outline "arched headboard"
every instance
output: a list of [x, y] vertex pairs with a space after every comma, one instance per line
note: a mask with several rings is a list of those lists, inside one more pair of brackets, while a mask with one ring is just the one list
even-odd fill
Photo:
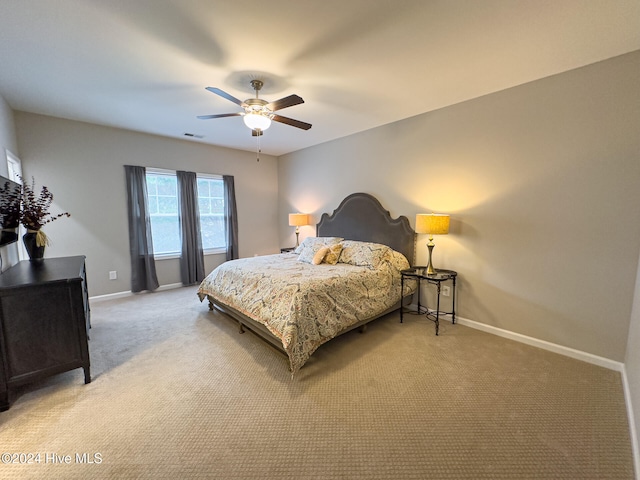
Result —
[[346, 197], [331, 215], [324, 213], [316, 227], [317, 236], [335, 236], [350, 240], [373, 242], [386, 245], [403, 254], [412, 266], [414, 262], [415, 242], [415, 232], [411, 227], [407, 217], [401, 216], [395, 219], [391, 218], [389, 211], [385, 210], [378, 200], [370, 194], [364, 193], [355, 193]]

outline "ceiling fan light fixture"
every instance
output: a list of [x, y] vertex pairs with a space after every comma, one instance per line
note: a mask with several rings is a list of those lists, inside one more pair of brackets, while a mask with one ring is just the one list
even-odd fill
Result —
[[257, 130], [263, 131], [269, 128], [271, 124], [271, 119], [263, 114], [255, 112], [246, 113], [243, 117], [243, 120], [246, 126], [252, 130]]
[[208, 119], [238, 116], [242, 116], [245, 124], [252, 131], [252, 136], [260, 136], [264, 131], [270, 127], [272, 120], [284, 124], [305, 130], [309, 130], [312, 126], [311, 124], [286, 117], [273, 113], [279, 110], [304, 103], [304, 101], [300, 96], [293, 94], [273, 102], [269, 102], [258, 97], [258, 94], [263, 85], [261, 80], [254, 79], [250, 83], [256, 94], [255, 98], [247, 99], [243, 101], [216, 87], [206, 87], [207, 90], [230, 101], [244, 109], [244, 112], [197, 116], [201, 119]]

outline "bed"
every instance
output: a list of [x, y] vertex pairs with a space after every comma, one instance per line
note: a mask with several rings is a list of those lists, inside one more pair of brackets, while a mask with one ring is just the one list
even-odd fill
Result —
[[216, 309], [239, 322], [241, 333], [246, 327], [288, 356], [292, 375], [301, 368], [319, 346], [333, 338], [357, 328], [364, 330], [366, 324], [399, 308], [409, 302], [416, 286], [407, 281], [402, 293], [400, 271], [413, 263], [415, 247], [415, 233], [406, 217], [392, 218], [375, 197], [365, 193], [356, 193], [346, 197], [332, 214], [324, 213], [316, 227], [316, 236], [306, 238], [294, 252], [239, 259], [226, 262], [215, 269], [204, 279], [198, 290], [200, 300], [208, 299], [210, 310]]

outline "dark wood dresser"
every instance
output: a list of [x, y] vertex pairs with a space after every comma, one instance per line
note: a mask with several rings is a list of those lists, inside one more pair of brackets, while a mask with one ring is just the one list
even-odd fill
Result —
[[90, 361], [88, 345], [88, 329], [90, 325], [90, 314], [84, 255], [75, 257], [47, 258], [38, 263], [22, 261], [0, 274], [0, 411], [7, 410], [13, 401], [14, 387], [30, 382], [40, 380], [49, 376], [83, 367], [85, 384], [90, 382]]

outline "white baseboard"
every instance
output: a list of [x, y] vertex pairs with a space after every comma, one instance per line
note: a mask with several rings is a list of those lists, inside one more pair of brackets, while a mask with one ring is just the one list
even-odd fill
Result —
[[[557, 344], [524, 335], [456, 316], [456, 323], [463, 325], [489, 333], [513, 340], [549, 351], [563, 355], [616, 371], [622, 372], [624, 368], [624, 363], [613, 360]], [[451, 318], [444, 317], [448, 320]]]
[[[624, 363], [616, 361], [564, 346], [496, 327], [464, 318], [456, 315], [456, 323], [499, 336], [556, 353], [580, 360], [623, 373]], [[451, 315], [444, 315], [440, 319], [451, 322]], [[417, 304], [411, 304], [406, 307], [417, 309]]]
[[[91, 302], [97, 302], [127, 297], [135, 295], [138, 295], [138, 293], [134, 293], [130, 291], [123, 291], [109, 294], [94, 296], [89, 297]], [[161, 285], [155, 292], [173, 289], [183, 287], [183, 283], [172, 283], [174, 284]]]
[[635, 418], [632, 403], [631, 394], [626, 371], [626, 367], [623, 366], [622, 373], [622, 378], [625, 401], [627, 412], [631, 441], [632, 451], [634, 464], [635, 476], [636, 480], [640, 480], [640, 446], [638, 442], [638, 433], [636, 427]]

